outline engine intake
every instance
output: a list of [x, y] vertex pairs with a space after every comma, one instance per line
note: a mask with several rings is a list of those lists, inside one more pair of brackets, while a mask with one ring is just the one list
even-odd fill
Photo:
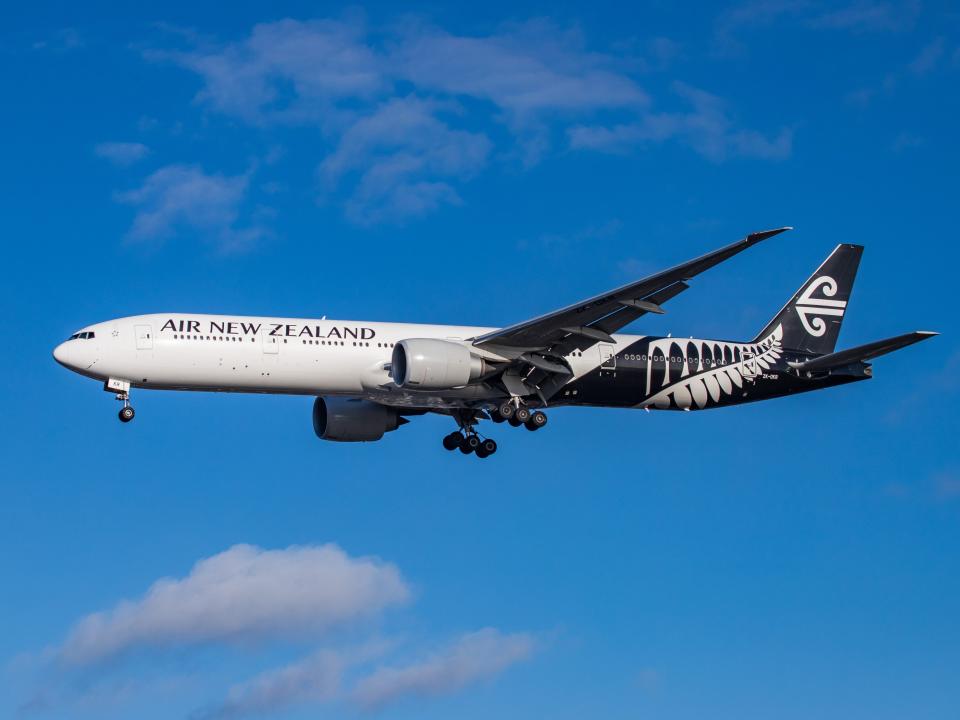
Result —
[[443, 340], [423, 338], [403, 340], [395, 345], [392, 355], [391, 376], [395, 383], [402, 388], [419, 390], [442, 390], [464, 386], [482, 376], [487, 368], [483, 359], [472, 354], [468, 348], [458, 343]]
[[409, 421], [400, 416], [396, 410], [367, 400], [350, 398], [317, 397], [313, 407], [313, 423], [315, 432], [318, 437], [325, 440], [345, 442], [363, 442], [380, 440], [385, 432], [390, 432]]

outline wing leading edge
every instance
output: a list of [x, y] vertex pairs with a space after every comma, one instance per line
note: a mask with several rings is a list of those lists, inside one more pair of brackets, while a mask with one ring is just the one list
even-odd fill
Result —
[[602, 341], [612, 342], [610, 335], [647, 313], [663, 313], [661, 305], [689, 287], [686, 281], [732, 257], [752, 246], [792, 228], [784, 227], [750, 234], [739, 241], [669, 269], [561, 309], [475, 338], [473, 344], [511, 359], [534, 353], [545, 353], [549, 356], [563, 356], [576, 349], [582, 350]]

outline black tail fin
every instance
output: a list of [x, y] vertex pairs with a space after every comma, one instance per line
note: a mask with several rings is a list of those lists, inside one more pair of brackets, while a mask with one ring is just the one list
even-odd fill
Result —
[[834, 351], [864, 246], [841, 243], [801, 287], [793, 297], [759, 334], [753, 342], [762, 342], [782, 324], [782, 345], [786, 348], [818, 354], [830, 353]]

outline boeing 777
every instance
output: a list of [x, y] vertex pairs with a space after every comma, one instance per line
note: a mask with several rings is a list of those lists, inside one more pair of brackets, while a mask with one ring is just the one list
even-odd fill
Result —
[[496, 452], [496, 441], [477, 432], [481, 419], [536, 430], [546, 426], [548, 406], [598, 406], [692, 411], [780, 397], [871, 378], [871, 359], [936, 335], [922, 330], [836, 352], [835, 347], [864, 247], [841, 243], [752, 341], [736, 341], [622, 334], [617, 331], [650, 313], [663, 314], [663, 305], [688, 288], [688, 280], [789, 227], [758, 233], [670, 269], [541, 316], [503, 328], [167, 313], [121, 318], [87, 326], [56, 347], [54, 357], [62, 366], [98, 381], [121, 402], [120, 421], [132, 421], [131, 388], [314, 395], [313, 426], [320, 439], [340, 441], [375, 441], [417, 416], [432, 412], [452, 417], [458, 428], [443, 438], [443, 447], [484, 458]]

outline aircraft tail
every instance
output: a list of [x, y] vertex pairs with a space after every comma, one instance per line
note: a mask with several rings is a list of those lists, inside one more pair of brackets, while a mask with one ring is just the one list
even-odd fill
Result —
[[758, 335], [753, 342], [758, 343], [766, 338], [782, 325], [782, 346], [786, 348], [820, 355], [832, 353], [835, 348], [863, 250], [863, 246], [852, 244], [840, 244], [800, 288], [792, 298]]

